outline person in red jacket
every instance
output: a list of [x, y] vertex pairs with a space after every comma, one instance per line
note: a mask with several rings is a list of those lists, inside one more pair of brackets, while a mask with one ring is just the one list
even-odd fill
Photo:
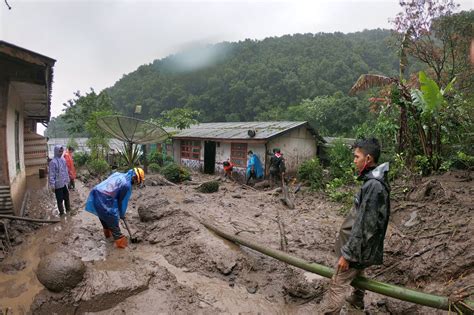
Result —
[[232, 177], [232, 173], [234, 165], [233, 163], [228, 160], [223, 162], [223, 167], [225, 174], [225, 178], [233, 179]]
[[63, 156], [66, 162], [69, 177], [70, 181], [69, 185], [69, 189], [75, 189], [75, 184], [76, 172], [73, 159], [73, 155], [74, 149], [72, 146], [68, 146], [67, 150], [66, 151]]

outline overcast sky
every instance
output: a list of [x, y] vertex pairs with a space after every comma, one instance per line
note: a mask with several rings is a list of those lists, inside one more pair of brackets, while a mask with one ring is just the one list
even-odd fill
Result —
[[[73, 97], [74, 90], [88, 91], [91, 86], [97, 91], [113, 85], [124, 74], [134, 71], [137, 67], [199, 43], [214, 43], [222, 41], [236, 41], [248, 38], [255, 39], [297, 33], [309, 33], [341, 31], [345, 33], [375, 28], [391, 28], [387, 20], [400, 11], [398, 0], [346, 1], [328, 0], [296, 1], [188, 1], [74, 0], [7, 0], [13, 9], [9, 11], [2, 0], [0, 4], [0, 39], [56, 59], [52, 101], [52, 116], [58, 116], [63, 108], [62, 104]], [[474, 9], [474, 0], [461, 1], [461, 9]]]

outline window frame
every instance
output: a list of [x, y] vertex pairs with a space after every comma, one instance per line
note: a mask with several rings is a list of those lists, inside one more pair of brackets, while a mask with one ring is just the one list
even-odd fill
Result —
[[[180, 157], [185, 159], [196, 160], [200, 160], [201, 153], [201, 149], [202, 145], [200, 140], [181, 140], [180, 145]], [[197, 157], [194, 156], [197, 154]], [[197, 149], [197, 151], [194, 150]]]
[[[233, 164], [237, 167], [246, 168], [247, 166], [247, 161], [248, 143], [242, 143], [232, 142], [231, 145], [231, 150], [230, 159]], [[242, 147], [237, 147], [237, 146], [241, 146]], [[238, 153], [237, 155], [235, 154]]]

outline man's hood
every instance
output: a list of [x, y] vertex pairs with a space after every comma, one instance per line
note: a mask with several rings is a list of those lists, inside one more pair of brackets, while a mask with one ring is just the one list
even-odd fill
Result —
[[389, 171], [389, 163], [387, 162], [385, 162], [367, 173], [367, 175], [366, 175], [368, 179], [373, 178], [385, 182], [386, 175]]
[[55, 145], [54, 150], [54, 156], [55, 158], [59, 158], [63, 155], [59, 152], [60, 150], [62, 148], [64, 147], [61, 145]]

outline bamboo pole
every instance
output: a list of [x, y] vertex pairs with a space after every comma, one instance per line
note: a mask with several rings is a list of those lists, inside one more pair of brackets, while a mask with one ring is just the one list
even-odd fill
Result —
[[[402, 300], [422, 305], [444, 310], [449, 310], [450, 305], [455, 304], [447, 297], [434, 295], [373, 280], [363, 277], [357, 277], [351, 284], [356, 287]], [[310, 272], [315, 273], [328, 278], [332, 277], [334, 270], [328, 267], [314, 263], [310, 263], [299, 258], [290, 255], [281, 251], [266, 247], [254, 242], [228, 233], [210, 223], [201, 221], [204, 226], [218, 235], [230, 241], [247, 247], [281, 261]], [[466, 300], [462, 302], [469, 307], [474, 309], [474, 301]], [[459, 303], [458, 307], [463, 307]]]
[[16, 216], [10, 215], [6, 215], [0, 214], [0, 219], [5, 218], [5, 219], [18, 220], [26, 221], [30, 222], [43, 223], [57, 223], [61, 221], [60, 219], [54, 219], [50, 220], [42, 219], [37, 219], [25, 217]]

